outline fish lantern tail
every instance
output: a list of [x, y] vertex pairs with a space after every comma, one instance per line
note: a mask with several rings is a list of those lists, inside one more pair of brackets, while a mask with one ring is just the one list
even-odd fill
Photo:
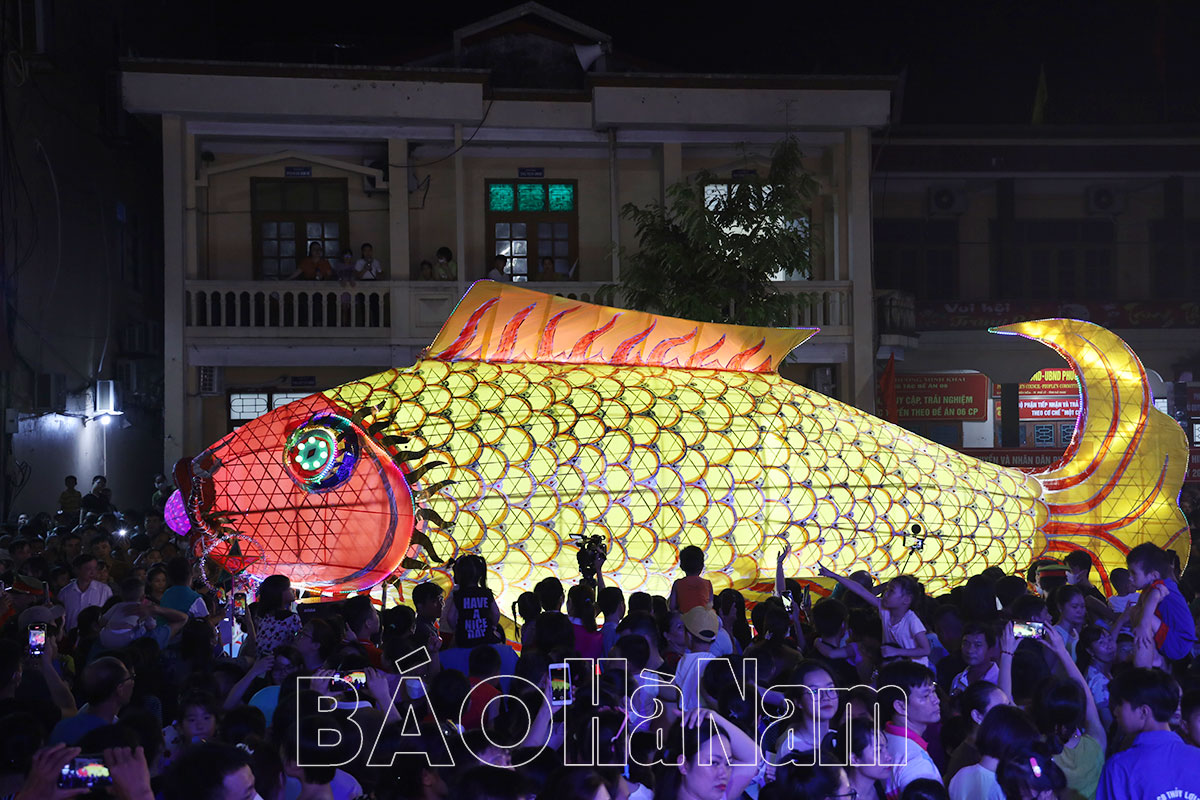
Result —
[[1188, 524], [1177, 502], [1187, 470], [1189, 450], [1185, 434], [1175, 421], [1154, 407], [1145, 369], [1137, 355], [1120, 337], [1092, 323], [1077, 320], [1048, 319], [1013, 324], [992, 329], [997, 333], [1023, 336], [1055, 348], [1073, 368], [1081, 388], [1081, 410], [1070, 445], [1059, 462], [1032, 474], [1043, 487], [1047, 515], [1040, 528], [1044, 538], [1043, 556], [1060, 557], [1077, 549], [1089, 552], [1107, 589], [1110, 570], [1123, 566], [1131, 548], [1146, 542], [1177, 551], [1183, 564], [1187, 561], [1190, 545]]

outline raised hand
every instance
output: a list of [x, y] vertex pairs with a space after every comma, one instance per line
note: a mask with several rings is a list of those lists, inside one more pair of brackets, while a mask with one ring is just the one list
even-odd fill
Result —
[[34, 754], [30, 769], [21, 788], [15, 796], [16, 800], [64, 800], [90, 793], [90, 788], [61, 789], [57, 784], [63, 767], [80, 754], [81, 750], [77, 747], [68, 747], [61, 743], [40, 749]]
[[103, 754], [105, 763], [108, 767], [113, 780], [113, 787], [121, 800], [151, 800], [154, 796], [151, 786], [149, 770], [142, 747], [132, 748], [122, 747], [106, 749]]

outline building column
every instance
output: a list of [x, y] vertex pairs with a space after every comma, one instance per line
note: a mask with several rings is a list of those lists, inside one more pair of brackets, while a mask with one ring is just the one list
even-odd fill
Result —
[[[455, 214], [456, 223], [455, 244], [455, 254], [458, 265], [458, 294], [460, 298], [465, 294], [467, 283], [466, 272], [468, 268], [465, 250], [466, 243], [465, 228], [465, 204], [462, 125], [457, 122], [454, 126], [454, 155], [453, 160], [454, 170]], [[490, 265], [490, 258], [485, 264], [485, 274]]]
[[870, 134], [866, 127], [855, 127], [848, 132], [846, 156], [847, 176], [844, 187], [846, 197], [847, 267], [852, 285], [851, 292], [853, 347], [850, 364], [851, 394], [853, 405], [868, 413], [874, 413], [876, 400], [874, 315], [870, 186], [871, 155]]
[[[409, 280], [411, 273], [410, 222], [408, 194], [408, 139], [388, 138], [389, 188], [389, 254], [390, 268], [388, 272], [388, 280]], [[403, 170], [397, 170], [397, 166], [403, 166]]]
[[1001, 441], [1000, 446], [1006, 448], [1016, 448], [1020, 446], [1020, 429], [1019, 382], [1006, 382], [1001, 384]]
[[616, 129], [612, 128], [608, 129], [610, 209], [611, 265], [611, 279], [614, 283], [618, 283], [620, 279], [620, 225], [619, 174]]
[[185, 267], [190, 263], [185, 253], [185, 146], [187, 139], [183, 119], [174, 115], [163, 115], [162, 120], [163, 233], [164, 250], [163, 279], [164, 303], [164, 443], [163, 447], [164, 471], [169, 474], [175, 463], [185, 456], [185, 438], [187, 425], [186, 358], [184, 328], [186, 320], [185, 295]]

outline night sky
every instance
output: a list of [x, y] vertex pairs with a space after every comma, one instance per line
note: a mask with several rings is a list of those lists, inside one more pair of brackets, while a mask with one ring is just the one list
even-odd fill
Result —
[[[684, 72], [895, 75], [906, 69], [902, 124], [1029, 125], [1040, 70], [1045, 69], [1048, 93], [1044, 122], [1053, 125], [1153, 125], [1200, 123], [1200, 3], [1141, 0], [1120, 2], [959, 0], [955, 2], [738, 2], [725, 5], [664, 2], [565, 3], [549, 0], [545, 5], [613, 36], [613, 49], [653, 68]], [[342, 0], [338, 2], [200, 0], [182, 4], [135, 1], [126, 6], [125, 50], [140, 55], [221, 59], [395, 65], [450, 47], [453, 29], [517, 5], [513, 2]]]

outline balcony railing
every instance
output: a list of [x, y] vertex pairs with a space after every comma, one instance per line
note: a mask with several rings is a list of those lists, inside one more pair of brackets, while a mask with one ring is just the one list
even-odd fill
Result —
[[[274, 338], [387, 338], [394, 342], [428, 343], [460, 299], [457, 284], [442, 282], [389, 281], [359, 282], [352, 286], [341, 286], [334, 283], [195, 280], [186, 283], [185, 325], [189, 336], [251, 339]], [[798, 281], [777, 284], [781, 290], [792, 296], [789, 325], [821, 328], [825, 337], [849, 337], [852, 333], [851, 282]], [[620, 300], [606, 284], [578, 282], [532, 282], [529, 288], [587, 302], [621, 306]]]

